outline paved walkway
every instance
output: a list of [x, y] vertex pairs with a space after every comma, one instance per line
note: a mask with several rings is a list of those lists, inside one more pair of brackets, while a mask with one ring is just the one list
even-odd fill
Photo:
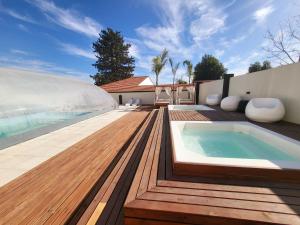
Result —
[[47, 134], [7, 148], [0, 151], [0, 187], [31, 169], [55, 155], [61, 152], [100, 129], [130, 112], [125, 110], [119, 109], [102, 114], [77, 123], [71, 125]]

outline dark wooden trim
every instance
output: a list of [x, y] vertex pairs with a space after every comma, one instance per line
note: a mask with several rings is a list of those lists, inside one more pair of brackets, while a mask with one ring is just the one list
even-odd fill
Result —
[[230, 78], [234, 76], [234, 74], [224, 74], [223, 77], [223, 86], [222, 95], [222, 99], [228, 96], [229, 92], [230, 80]]
[[299, 183], [300, 177], [300, 170], [284, 169], [266, 169], [260, 168], [240, 167], [228, 166], [214, 165], [190, 163], [175, 162], [173, 164], [173, 170], [175, 175], [182, 176], [196, 176], [217, 178], [249, 180], [250, 179], [254, 180], [271, 181], [279, 181], [294, 182]]

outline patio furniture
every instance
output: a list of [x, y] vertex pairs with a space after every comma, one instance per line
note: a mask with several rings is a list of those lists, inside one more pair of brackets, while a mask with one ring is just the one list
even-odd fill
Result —
[[241, 97], [239, 96], [229, 96], [225, 98], [221, 101], [221, 109], [225, 110], [226, 111], [236, 111], [238, 107], [240, 100], [241, 102]]
[[133, 98], [130, 98], [126, 104], [125, 103], [125, 107], [126, 105], [127, 107], [132, 105], [133, 103]]
[[[156, 97], [155, 98], [155, 105], [165, 105], [172, 104], [172, 92], [171, 87], [156, 87], [155, 92]], [[169, 98], [161, 98], [160, 95], [163, 90], [164, 90], [168, 97]]]
[[139, 106], [141, 104], [141, 100], [138, 98], [136, 99], [134, 99], [132, 106]]
[[[194, 104], [194, 94], [195, 90], [194, 86], [190, 86], [186, 87], [182, 86], [181, 87], [177, 87], [176, 92], [176, 103], [180, 105], [181, 104]], [[184, 89], [185, 87], [188, 93], [188, 96], [183, 98], [182, 93]]]
[[280, 99], [272, 98], [253, 98], [255, 99], [251, 99], [247, 105], [245, 112], [246, 113], [246, 117], [250, 119], [251, 120], [259, 122], [274, 122], [279, 121], [284, 117], [285, 113], [285, 109], [283, 104]]
[[221, 99], [221, 95], [219, 94], [211, 94], [213, 95], [208, 95], [206, 98], [206, 104], [209, 105], [213, 106], [216, 105], [220, 104]]

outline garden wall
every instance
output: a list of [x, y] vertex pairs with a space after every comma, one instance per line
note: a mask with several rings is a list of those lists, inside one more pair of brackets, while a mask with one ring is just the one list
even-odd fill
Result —
[[[282, 100], [286, 108], [286, 113], [284, 120], [295, 123], [300, 124], [300, 63], [293, 64], [287, 65], [271, 69], [243, 75], [234, 77], [230, 79], [229, 95], [239, 95], [246, 99], [250, 99], [256, 97], [271, 97], [278, 98]], [[223, 80], [214, 81], [201, 84], [199, 94], [200, 103], [205, 103], [205, 99], [207, 95], [217, 93], [222, 93]], [[250, 92], [250, 94], [246, 94], [246, 92]]]

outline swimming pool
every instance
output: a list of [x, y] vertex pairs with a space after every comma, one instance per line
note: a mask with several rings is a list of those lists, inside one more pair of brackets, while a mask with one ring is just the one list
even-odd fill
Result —
[[20, 115], [7, 118], [0, 118], [0, 139], [20, 134], [39, 128], [67, 121], [87, 114], [91, 112], [41, 112], [25, 115]]
[[206, 171], [207, 173], [213, 171], [213, 175], [236, 176], [236, 175], [251, 176], [256, 176], [256, 172], [263, 172], [258, 176], [264, 176], [270, 173], [277, 174], [278, 171], [289, 171], [296, 172], [300, 171], [300, 142], [263, 128], [248, 122], [217, 122], [183, 121], [171, 121], [172, 138], [173, 146], [174, 162], [178, 168], [185, 168], [179, 164], [192, 165], [197, 172]]
[[38, 112], [13, 116], [9, 117], [0, 117], [0, 150], [5, 148], [45, 134], [61, 128], [75, 123], [103, 113], [106, 111], [82, 112], [65, 112], [54, 111], [50, 112]]

